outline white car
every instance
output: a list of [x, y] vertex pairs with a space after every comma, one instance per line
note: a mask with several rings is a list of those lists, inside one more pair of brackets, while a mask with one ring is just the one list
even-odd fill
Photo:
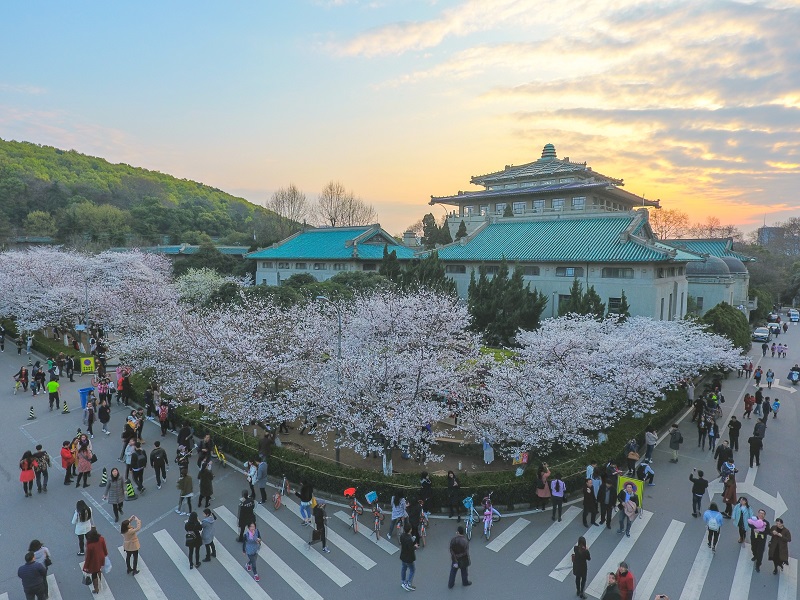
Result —
[[792, 322], [800, 322], [800, 312], [796, 309], [790, 309], [788, 313], [789, 319]]
[[771, 338], [771, 334], [770, 330], [766, 327], [759, 327], [754, 330], [752, 336], [752, 340], [758, 342], [768, 342]]

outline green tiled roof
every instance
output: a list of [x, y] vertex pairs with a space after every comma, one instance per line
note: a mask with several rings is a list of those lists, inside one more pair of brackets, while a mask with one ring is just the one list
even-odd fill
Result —
[[446, 261], [470, 261], [477, 262], [506, 260], [525, 262], [659, 262], [692, 260], [689, 254], [680, 252], [657, 243], [649, 244], [644, 238], [627, 235], [626, 230], [634, 230], [643, 217], [639, 214], [626, 213], [616, 216], [529, 220], [515, 219], [488, 224], [480, 230], [465, 244], [454, 243], [438, 250], [439, 259]]
[[398, 243], [393, 237], [378, 226], [364, 226], [362, 227], [345, 227], [313, 229], [299, 233], [271, 247], [248, 254], [247, 258], [255, 259], [320, 260], [380, 260], [383, 256], [384, 245], [388, 245], [390, 251], [396, 251], [398, 259], [412, 259], [415, 251]]
[[754, 261], [754, 258], [738, 253], [732, 250], [733, 238], [708, 238], [706, 239], [677, 239], [665, 240], [665, 243], [673, 247], [683, 249], [693, 253], [702, 254], [708, 254], [720, 258], [727, 256], [736, 258], [743, 262], [747, 262]]

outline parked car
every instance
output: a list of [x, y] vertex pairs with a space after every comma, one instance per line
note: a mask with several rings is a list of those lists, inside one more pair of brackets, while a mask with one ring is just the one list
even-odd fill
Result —
[[775, 312], [772, 312], [768, 314], [767, 321], [770, 323], [777, 322], [781, 319], [780, 318], [779, 314]]
[[792, 322], [800, 322], [800, 312], [796, 309], [791, 309], [788, 311], [789, 319]]
[[771, 334], [770, 330], [766, 327], [759, 327], [754, 330], [752, 336], [752, 340], [758, 342], [768, 342], [771, 338]]

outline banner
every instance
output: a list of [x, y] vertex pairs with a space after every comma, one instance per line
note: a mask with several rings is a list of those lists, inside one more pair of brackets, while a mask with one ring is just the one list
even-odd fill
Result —
[[643, 495], [644, 481], [619, 475], [621, 476], [618, 476], [617, 493], [621, 492], [624, 488], [625, 484], [630, 483], [633, 487], [634, 495], [637, 496], [639, 504], [638, 505], [641, 510], [643, 507]]
[[93, 373], [95, 370], [95, 361], [94, 357], [82, 357], [81, 360], [81, 373]]
[[528, 453], [526, 452], [521, 452], [513, 459], [512, 464], [515, 465], [527, 464], [528, 462]]

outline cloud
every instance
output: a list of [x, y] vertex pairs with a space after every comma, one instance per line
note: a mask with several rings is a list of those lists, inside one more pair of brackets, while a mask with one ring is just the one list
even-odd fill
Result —
[[0, 93], [31, 95], [42, 95], [48, 92], [45, 88], [28, 84], [20, 84], [4, 83], [0, 82]]

